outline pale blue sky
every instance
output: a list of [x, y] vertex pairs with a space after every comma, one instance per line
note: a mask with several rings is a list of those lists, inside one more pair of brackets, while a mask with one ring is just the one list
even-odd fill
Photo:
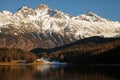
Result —
[[12, 12], [16, 12], [19, 8], [23, 6], [27, 6], [33, 8], [37, 7], [38, 5], [42, 3], [47, 5], [53, 9], [57, 9], [69, 14], [74, 15], [72, 16], [77, 16], [77, 15], [86, 13], [87, 11], [91, 11], [105, 18], [116, 21], [120, 21], [120, 0], [0, 0], [0, 11], [5, 10], [11, 11]]

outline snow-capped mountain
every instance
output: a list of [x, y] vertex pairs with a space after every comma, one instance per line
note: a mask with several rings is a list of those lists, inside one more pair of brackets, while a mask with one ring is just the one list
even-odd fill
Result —
[[109, 37], [113, 37], [120, 34], [120, 22], [114, 22], [101, 17], [97, 15], [92, 12], [87, 12], [86, 14], [82, 14], [78, 16], [74, 17], [68, 14], [61, 12], [62, 11], [52, 9], [46, 5], [42, 4], [40, 4], [37, 8], [33, 9], [28, 7], [23, 7], [21, 8], [15, 13], [14, 14], [8, 11], [4, 11], [0, 12], [0, 47], [6, 47], [6, 46], [10, 48], [21, 48], [26, 50], [30, 50], [30, 49], [39, 47], [44, 48], [51, 48], [64, 45], [71, 42], [88, 37], [96, 36]]

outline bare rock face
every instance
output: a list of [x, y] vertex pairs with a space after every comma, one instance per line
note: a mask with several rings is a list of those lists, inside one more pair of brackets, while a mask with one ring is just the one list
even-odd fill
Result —
[[[15, 48], [19, 48], [25, 50], [31, 50], [32, 49], [41, 47], [42, 48], [52, 48], [57, 46], [61, 46], [67, 43], [70, 43], [69, 38], [65, 37], [67, 38], [64, 38], [61, 36], [61, 41], [60, 38], [59, 39], [58, 35], [60, 36], [59, 34], [56, 34], [52, 33], [53, 35], [48, 37], [47, 39], [42, 33], [38, 35], [38, 34], [34, 33], [33, 32], [34, 36], [30, 34], [32, 33], [25, 33], [23, 34], [18, 34], [20, 35], [13, 34], [15, 35], [9, 34], [0, 34], [0, 47]], [[37, 36], [41, 36], [42, 39], [38, 39], [40, 38]], [[56, 39], [53, 38], [54, 36], [55, 38]], [[63, 42], [64, 40], [64, 44]]]
[[34, 9], [27, 7], [23, 7], [21, 8], [15, 13], [14, 14], [8, 11], [4, 11], [0, 12], [0, 47], [15, 48], [20, 48], [26, 50], [30, 50], [34, 48], [52, 48], [64, 45], [75, 41], [78, 40], [88, 37], [96, 36], [109, 37], [119, 36], [120, 34], [120, 22], [114, 22], [101, 17], [97, 15], [92, 12], [88, 12], [87, 14], [82, 14], [78, 16], [74, 17], [73, 17], [58, 10], [50, 9], [47, 5], [41, 4], [35, 9]]

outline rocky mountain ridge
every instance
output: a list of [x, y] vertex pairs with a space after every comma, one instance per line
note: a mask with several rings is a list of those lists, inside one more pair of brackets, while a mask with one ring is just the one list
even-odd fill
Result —
[[116, 22], [108, 20], [99, 16], [92, 12], [87, 12], [86, 14], [82, 14], [78, 16], [75, 17], [68, 14], [64, 13], [61, 11], [52, 9], [46, 5], [42, 4], [40, 4], [37, 8], [33, 9], [25, 6], [21, 8], [15, 13], [14, 14], [8, 11], [4, 11], [0, 12], [0, 47], [16, 48], [20, 48], [26, 50], [31, 50], [31, 49], [40, 47], [41, 48], [52, 48], [65, 45], [66, 44], [85, 38], [95, 36], [108, 37], [112, 37], [120, 35], [120, 22]]

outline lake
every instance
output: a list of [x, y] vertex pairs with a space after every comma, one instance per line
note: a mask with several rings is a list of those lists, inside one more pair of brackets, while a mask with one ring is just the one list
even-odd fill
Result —
[[120, 80], [120, 66], [95, 66], [79, 65], [20, 65], [22, 66], [19, 65], [15, 66], [0, 66], [0, 80]]

